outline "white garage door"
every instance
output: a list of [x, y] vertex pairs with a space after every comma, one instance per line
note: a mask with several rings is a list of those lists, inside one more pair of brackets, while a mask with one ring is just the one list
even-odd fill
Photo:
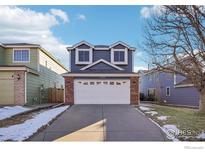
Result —
[[74, 103], [77, 104], [130, 104], [130, 80], [123, 79], [119, 80], [113, 79], [114, 80], [102, 79], [75, 79], [74, 82]]

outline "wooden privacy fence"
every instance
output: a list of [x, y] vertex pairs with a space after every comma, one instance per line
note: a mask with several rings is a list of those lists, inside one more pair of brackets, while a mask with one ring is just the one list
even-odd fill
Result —
[[64, 101], [64, 89], [60, 88], [49, 88], [48, 90], [49, 102], [52, 103], [63, 103]]

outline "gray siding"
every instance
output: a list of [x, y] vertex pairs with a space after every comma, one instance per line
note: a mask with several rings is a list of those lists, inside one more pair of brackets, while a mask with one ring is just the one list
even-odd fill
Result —
[[3, 65], [4, 64], [5, 54], [5, 49], [4, 48], [0, 46], [0, 65]]
[[[167, 73], [161, 72], [155, 72], [140, 76], [140, 92], [144, 94], [147, 98], [148, 94], [148, 89], [150, 88], [154, 88], [156, 89], [157, 97], [161, 102], [165, 102], [169, 104], [181, 105], [194, 106], [198, 106], [199, 104], [199, 93], [195, 87], [190, 87], [178, 88], [174, 87], [174, 74]], [[184, 79], [186, 78], [177, 74], [177, 83], [178, 83]], [[170, 87], [170, 96], [166, 96], [166, 87]]]
[[81, 72], [86, 72], [86, 73], [90, 72], [97, 73], [102, 73], [106, 72], [111, 73], [119, 73], [123, 71], [121, 71], [116, 69], [102, 62], [100, 63], [99, 63]]
[[[40, 76], [29, 73], [27, 75], [27, 102], [32, 104], [37, 103], [49, 103], [48, 100], [48, 88], [52, 88], [56, 86], [58, 88], [64, 87], [64, 78], [60, 75], [43, 66], [40, 65]], [[40, 92], [40, 88], [43, 84], [44, 89]]]
[[[111, 53], [109, 49], [108, 51], [103, 50], [101, 51], [97, 50], [93, 50], [93, 62], [94, 62], [100, 59], [103, 59], [109, 62], [111, 62], [111, 57], [110, 59], [111, 55], [110, 57]], [[75, 50], [74, 50], [72, 51], [71, 52], [71, 72], [83, 72], [80, 69], [83, 67], [87, 66], [85, 65], [76, 65], [75, 62]], [[133, 55], [132, 51], [128, 51], [128, 65], [115, 65], [118, 66], [124, 69], [123, 71], [120, 72], [127, 73], [131, 73], [132, 71], [132, 53]], [[100, 68], [98, 69], [101, 69], [101, 72], [110, 72], [110, 68], [109, 70], [105, 69], [108, 67], [105, 65], [104, 64], [105, 68], [103, 69], [102, 70], [102, 65], [99, 65]], [[122, 48], [121, 45], [120, 48]], [[90, 72], [88, 71], [87, 71], [85, 72]], [[97, 68], [96, 69], [97, 71]]]

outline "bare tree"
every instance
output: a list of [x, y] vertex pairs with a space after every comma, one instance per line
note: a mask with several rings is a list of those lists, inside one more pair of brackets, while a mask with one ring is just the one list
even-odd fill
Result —
[[205, 114], [205, 6], [161, 6], [159, 10], [148, 19], [146, 25], [145, 45], [145, 49], [149, 52], [152, 62], [158, 69], [172, 73], [177, 73], [184, 76], [191, 81], [200, 93], [200, 102], [199, 111]]

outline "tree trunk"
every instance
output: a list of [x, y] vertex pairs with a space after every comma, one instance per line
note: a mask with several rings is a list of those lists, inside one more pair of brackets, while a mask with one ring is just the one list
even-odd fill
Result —
[[199, 112], [203, 114], [205, 114], [205, 89], [203, 89], [200, 93], [199, 107]]

